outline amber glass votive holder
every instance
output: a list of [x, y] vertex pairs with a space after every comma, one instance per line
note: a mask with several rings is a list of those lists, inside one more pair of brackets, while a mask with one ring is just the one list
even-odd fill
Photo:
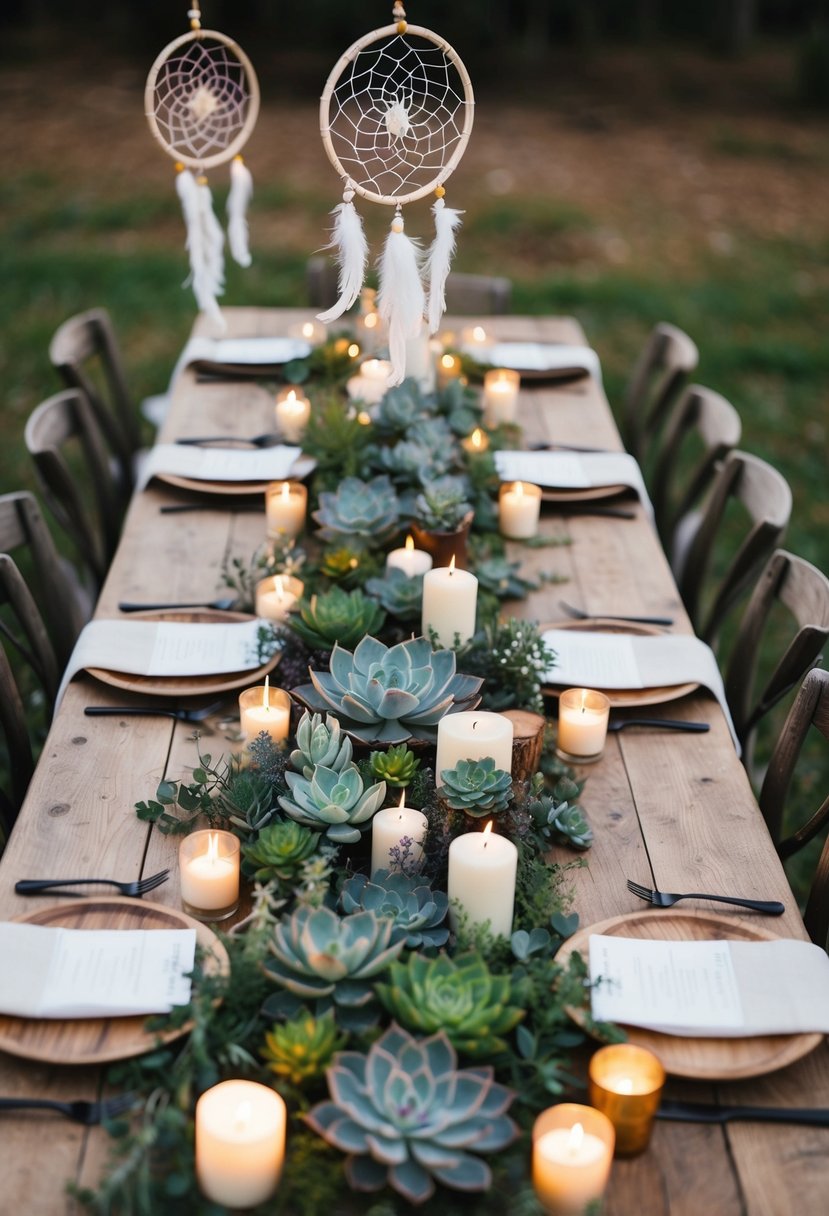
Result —
[[648, 1145], [665, 1080], [665, 1070], [658, 1058], [645, 1048], [630, 1044], [613, 1044], [600, 1049], [592, 1056], [589, 1067], [589, 1097], [591, 1105], [605, 1114], [611, 1120], [616, 1132], [616, 1157], [632, 1157], [644, 1152]]

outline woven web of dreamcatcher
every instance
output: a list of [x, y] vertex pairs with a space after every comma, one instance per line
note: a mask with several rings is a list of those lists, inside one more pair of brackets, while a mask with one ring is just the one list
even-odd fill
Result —
[[246, 66], [239, 58], [234, 48], [222, 42], [208, 42], [201, 37], [186, 44], [181, 52], [165, 60], [158, 70], [154, 85], [154, 114], [159, 136], [172, 154], [188, 163], [222, 159], [244, 134], [252, 98]]
[[382, 45], [373, 43], [357, 53], [349, 69], [338, 80], [332, 92], [329, 109], [328, 128], [332, 147], [344, 174], [361, 190], [392, 200], [418, 192], [426, 193], [440, 179], [463, 137], [468, 105], [461, 75], [441, 47], [420, 39], [415, 47], [410, 33], [407, 37], [396, 36]]

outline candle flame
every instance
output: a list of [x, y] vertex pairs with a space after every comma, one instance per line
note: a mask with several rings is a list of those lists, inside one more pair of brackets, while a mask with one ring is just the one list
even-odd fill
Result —
[[265, 675], [265, 682], [263, 690], [263, 707], [265, 710], [269, 710], [269, 676]]
[[454, 369], [456, 363], [455, 356], [448, 354], [444, 354], [440, 361], [443, 368], [450, 371]]
[[581, 1149], [584, 1138], [584, 1129], [582, 1123], [578, 1122], [571, 1127], [568, 1145], [569, 1153], [576, 1154]]
[[244, 1101], [237, 1106], [234, 1116], [234, 1127], [237, 1132], [245, 1132], [250, 1126], [252, 1119], [252, 1108], [250, 1102]]
[[313, 322], [308, 321], [302, 325], [302, 336], [308, 339], [312, 338], [314, 334], [314, 327]]
[[369, 413], [365, 411], [360, 411], [357, 415], [357, 422], [364, 426], [370, 425], [371, 421], [371, 417]]
[[282, 483], [281, 495], [283, 502], [287, 503], [289, 501], [290, 493], [290, 483], [286, 481]]
[[620, 1094], [624, 1094], [628, 1095], [633, 1093], [633, 1080], [630, 1078], [620, 1078], [614, 1085], [616, 1092]]
[[454, 574], [456, 561], [454, 552], [453, 554], [448, 568], [450, 575]]
[[398, 808], [400, 812], [400, 818], [402, 818], [402, 811], [405, 807], [405, 791], [401, 792], [400, 800]]
[[405, 544], [405, 548], [407, 552], [412, 552], [414, 549], [414, 542], [413, 538], [410, 533], [406, 539]]
[[484, 438], [483, 432], [480, 428], [476, 427], [472, 433], [470, 440], [471, 446], [479, 449], [483, 446]]
[[360, 353], [360, 346], [356, 343], [352, 343], [348, 345], [347, 351], [348, 355], [353, 359], [357, 358]]
[[492, 832], [492, 821], [490, 820], [487, 824], [482, 833], [484, 840], [484, 847], [486, 847], [488, 843], [489, 838]]
[[377, 313], [372, 312], [365, 315], [364, 322], [365, 328], [372, 329], [378, 325], [379, 318]]
[[297, 400], [297, 394], [295, 389], [291, 388], [288, 391], [284, 399], [286, 404], [292, 405], [296, 404]]
[[486, 340], [486, 332], [482, 326], [475, 326], [472, 331], [473, 341], [481, 343]]
[[218, 833], [212, 832], [208, 834], [208, 845], [206, 857], [209, 864], [213, 865], [218, 861], [219, 838]]
[[517, 498], [522, 498], [524, 495], [524, 487], [523, 482], [519, 481], [514, 483], [513, 490]]
[[284, 598], [285, 591], [282, 576], [276, 575], [274, 582], [275, 590], [277, 595], [280, 600]]

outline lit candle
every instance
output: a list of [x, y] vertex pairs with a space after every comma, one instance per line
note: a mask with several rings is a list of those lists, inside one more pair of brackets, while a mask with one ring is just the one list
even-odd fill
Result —
[[372, 875], [379, 869], [390, 869], [394, 866], [389, 852], [394, 848], [398, 848], [404, 836], [412, 842], [407, 855], [408, 862], [412, 864], [419, 862], [423, 855], [422, 844], [428, 822], [426, 817], [421, 811], [405, 806], [405, 793], [402, 793], [399, 806], [383, 808], [375, 814], [372, 820], [372, 838], [371, 871]]
[[644, 1048], [630, 1044], [613, 1044], [598, 1050], [591, 1059], [589, 1067], [589, 1091], [591, 1105], [602, 1111], [612, 1121], [616, 1134], [616, 1156], [633, 1156], [645, 1150], [648, 1145], [665, 1078], [664, 1068], [656, 1056]]
[[461, 345], [474, 357], [482, 357], [491, 345], [491, 340], [484, 327], [478, 325], [461, 330]]
[[391, 365], [389, 361], [377, 359], [366, 359], [360, 366], [358, 374], [351, 378], [347, 384], [347, 390], [349, 397], [353, 400], [360, 400], [369, 405], [378, 404], [388, 390], [391, 373]]
[[386, 569], [400, 568], [408, 577], [424, 574], [433, 567], [433, 559], [429, 553], [415, 548], [413, 537], [408, 535], [404, 547], [394, 549], [389, 552], [386, 558]]
[[279, 743], [287, 738], [289, 730], [291, 701], [290, 695], [283, 689], [269, 687], [269, 676], [265, 676], [265, 686], [258, 686], [242, 691], [239, 696], [240, 718], [240, 730], [249, 742], [264, 731], [268, 733], [274, 743]]
[[532, 484], [519, 481], [502, 486], [499, 495], [499, 530], [503, 536], [512, 539], [527, 539], [535, 536], [538, 531], [541, 501], [541, 487]]
[[488, 921], [492, 935], [510, 937], [512, 930], [517, 863], [517, 847], [505, 837], [492, 834], [490, 821], [483, 832], [470, 832], [455, 838], [449, 846], [447, 892], [450, 904], [450, 923], [455, 932], [458, 928], [458, 912], [453, 905], [458, 904], [470, 924], [482, 924]]
[[312, 344], [319, 344], [325, 341], [327, 336], [327, 332], [325, 327], [319, 320], [307, 320], [290, 326], [288, 330], [289, 336], [303, 339]]
[[511, 772], [514, 729], [513, 721], [504, 715], [486, 711], [467, 710], [443, 715], [438, 724], [435, 770], [435, 780], [438, 787], [442, 784], [441, 772], [456, 768], [459, 759], [475, 760], [487, 757], [494, 758], [497, 768]]
[[298, 443], [301, 439], [309, 421], [311, 409], [310, 401], [304, 396], [299, 388], [289, 387], [280, 392], [276, 397], [275, 413], [277, 426], [288, 443]]
[[468, 641], [474, 633], [477, 602], [478, 579], [469, 572], [455, 568], [455, 559], [453, 555], [449, 566], [429, 570], [424, 576], [422, 607], [422, 632], [427, 638], [434, 630], [442, 647], [451, 648], [455, 643], [455, 634], [459, 635], [461, 643]]
[[578, 764], [591, 763], [600, 757], [605, 743], [608, 726], [610, 702], [603, 692], [585, 689], [569, 689], [561, 693], [559, 700], [558, 732], [556, 750], [561, 759]]
[[254, 1207], [270, 1198], [279, 1183], [285, 1154], [286, 1106], [281, 1096], [268, 1087], [254, 1082], [230, 1079], [204, 1092], [195, 1105], [195, 1138], [196, 1172], [200, 1189], [209, 1200], [233, 1209]]
[[303, 593], [304, 585], [298, 578], [286, 575], [268, 576], [257, 583], [255, 591], [255, 609], [257, 617], [275, 621], [284, 621]]
[[466, 452], [471, 455], [483, 453], [489, 448], [489, 439], [485, 432], [480, 428], [476, 427], [469, 436], [462, 440], [461, 445]]
[[230, 832], [209, 830], [193, 832], [182, 840], [179, 850], [180, 882], [182, 903], [185, 911], [201, 920], [219, 920], [231, 915], [236, 911], [239, 902], [240, 840]]
[[460, 356], [446, 353], [439, 357], [437, 364], [437, 384], [439, 388], [445, 388], [450, 381], [461, 377], [462, 365], [462, 361]]
[[537, 1118], [533, 1130], [532, 1171], [534, 1189], [541, 1205], [550, 1216], [583, 1216], [589, 1205], [601, 1199], [608, 1181], [613, 1156], [614, 1128], [606, 1116], [588, 1106], [564, 1103], [547, 1109]]
[[278, 481], [269, 484], [265, 493], [267, 528], [269, 537], [295, 538], [304, 530], [307, 508], [307, 488], [300, 482]]
[[484, 417], [486, 425], [492, 427], [515, 421], [520, 384], [519, 372], [509, 369], [493, 369], [485, 373], [483, 396]]

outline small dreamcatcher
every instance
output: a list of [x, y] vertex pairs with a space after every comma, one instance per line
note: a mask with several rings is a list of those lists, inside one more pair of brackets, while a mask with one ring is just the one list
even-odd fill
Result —
[[[407, 24], [403, 4], [394, 3], [394, 24], [366, 34], [344, 53], [329, 76], [321, 99], [320, 124], [325, 152], [344, 182], [343, 201], [334, 210], [335, 222], [330, 247], [338, 251], [340, 299], [319, 319], [327, 323], [341, 316], [358, 298], [365, 276], [368, 248], [361, 221], [354, 205], [354, 195], [396, 208], [379, 265], [378, 309], [388, 328], [393, 385], [405, 376], [405, 343], [419, 333], [425, 315], [431, 332], [436, 332], [445, 308], [445, 288], [461, 213], [445, 206], [444, 183], [459, 163], [468, 141], [474, 119], [474, 96], [468, 73], [453, 47], [427, 28]], [[426, 254], [405, 234], [402, 206], [434, 193], [435, 238]]]
[[225, 325], [216, 299], [224, 289], [224, 233], [213, 209], [212, 197], [205, 170], [231, 160], [231, 184], [227, 202], [229, 247], [234, 260], [244, 267], [251, 264], [248, 242], [247, 209], [252, 193], [252, 177], [240, 154], [257, 121], [260, 94], [256, 74], [248, 57], [230, 38], [219, 32], [201, 29], [200, 4], [195, 0], [188, 13], [191, 30], [165, 47], [152, 66], [145, 86], [145, 111], [152, 133], [165, 152], [176, 161], [177, 175], [176, 184], [185, 220], [192, 286], [198, 306], [222, 329]]

